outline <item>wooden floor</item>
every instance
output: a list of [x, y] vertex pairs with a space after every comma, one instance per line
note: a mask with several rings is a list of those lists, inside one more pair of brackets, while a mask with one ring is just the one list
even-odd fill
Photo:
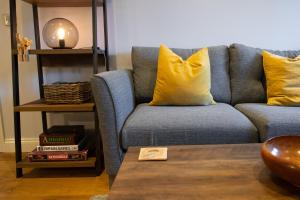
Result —
[[59, 199], [68, 200], [70, 199], [75, 200], [79, 200], [83, 199], [88, 200], [91, 196], [108, 193], [108, 176], [104, 173], [96, 177], [94, 169], [90, 168], [76, 169], [25, 169], [23, 178], [15, 178], [15, 167], [14, 154], [6, 153], [0, 153], [0, 199], [13, 200], [61, 200]]

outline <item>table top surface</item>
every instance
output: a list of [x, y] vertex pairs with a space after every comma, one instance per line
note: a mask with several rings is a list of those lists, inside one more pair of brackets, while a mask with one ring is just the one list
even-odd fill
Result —
[[238, 144], [234, 145], [209, 145], [175, 146], [168, 147], [168, 161], [138, 161], [139, 148], [129, 148], [118, 174], [109, 194], [109, 200], [157, 200], [161, 199], [166, 200], [178, 200], [187, 199], [192, 200], [196, 199], [215, 200], [239, 200], [276, 199], [285, 200], [300, 199], [300, 189], [293, 186], [271, 174], [262, 161], [260, 154], [260, 144]]

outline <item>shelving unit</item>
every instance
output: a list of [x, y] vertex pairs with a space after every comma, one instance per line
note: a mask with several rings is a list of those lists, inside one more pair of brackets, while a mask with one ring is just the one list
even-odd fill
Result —
[[95, 104], [92, 102], [87, 102], [79, 104], [48, 104], [44, 103], [43, 99], [40, 99], [38, 100], [14, 107], [14, 111], [17, 112], [32, 112], [36, 111], [51, 112], [91, 112], [95, 110]]
[[[29, 54], [34, 55], [73, 55], [71, 54], [83, 55], [87, 54], [88, 55], [93, 55], [93, 49], [31, 49], [30, 51], [29, 49]], [[97, 52], [98, 55], [104, 55], [105, 53], [105, 51], [100, 49], [98, 49]], [[18, 53], [17, 50], [13, 50], [13, 54], [17, 54]]]
[[[87, 7], [92, 6], [92, 4], [91, 0], [22, 0], [24, 1], [40, 7]], [[103, 4], [103, 0], [97, 0], [97, 6], [102, 6]]]
[[[107, 17], [106, 0], [23, 0], [23, 1], [31, 4], [33, 12], [34, 25], [36, 48], [29, 51], [29, 54], [36, 55], [37, 59], [38, 78], [39, 82], [40, 99], [20, 105], [19, 86], [19, 66], [17, 54], [17, 44], [16, 40], [17, 28], [16, 0], [10, 0], [11, 35], [12, 59], [13, 85], [14, 117], [15, 141], [16, 169], [16, 176], [20, 178], [23, 174], [21, 169], [26, 168], [46, 168], [69, 167], [95, 167], [97, 175], [100, 175], [104, 167], [102, 147], [101, 137], [100, 137], [98, 120], [95, 105], [92, 101], [80, 104], [45, 104], [43, 99], [44, 95], [42, 87], [44, 83], [43, 76], [43, 69], [45, 63], [49, 64], [48, 60], [62, 60], [72, 66], [72, 62], [77, 59], [84, 59], [91, 63], [94, 74], [98, 73], [99, 61], [104, 64], [107, 71], [109, 70], [108, 53]], [[41, 112], [43, 128], [44, 133], [48, 129], [46, 112], [93, 112], [94, 114], [96, 146], [96, 157], [90, 157], [85, 161], [70, 161], [48, 162], [29, 162], [26, 158], [22, 158], [20, 112]], [[38, 7], [92, 7], [92, 24], [93, 46], [89, 49], [41, 49], [40, 38], [40, 33], [38, 13]], [[105, 46], [105, 50], [100, 50], [97, 46], [97, 8], [100, 5], [103, 9]]]
[[[29, 50], [29, 54], [42, 55], [58, 55], [75, 54], [87, 54], [91, 55], [93, 54], [93, 50], [91, 49], [36, 49], [34, 50]], [[105, 51], [101, 50], [97, 50], [97, 54], [102, 55], [104, 55]]]
[[61, 168], [80, 167], [93, 167], [95, 166], [96, 158], [94, 157], [89, 157], [87, 161], [79, 161], [61, 162], [62, 161], [56, 162], [29, 162], [28, 160], [24, 159], [22, 160], [17, 162], [16, 165], [19, 168]]

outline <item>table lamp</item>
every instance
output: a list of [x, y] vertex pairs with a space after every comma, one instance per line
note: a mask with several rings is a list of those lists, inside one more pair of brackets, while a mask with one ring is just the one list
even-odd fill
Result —
[[79, 39], [79, 35], [78, 30], [74, 24], [70, 21], [64, 18], [54, 18], [46, 23], [44, 27], [42, 32], [43, 36], [43, 38], [47, 46], [54, 49], [70, 49], [74, 48], [77, 44]]

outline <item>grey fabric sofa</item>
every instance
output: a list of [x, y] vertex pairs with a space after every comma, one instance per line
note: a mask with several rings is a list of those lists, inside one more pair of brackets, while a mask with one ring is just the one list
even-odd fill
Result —
[[[211, 92], [218, 104], [207, 106], [150, 106], [146, 103], [152, 99], [156, 79], [158, 48], [146, 47], [133, 47], [132, 56], [133, 70], [119, 70], [101, 73], [96, 75], [92, 78], [92, 87], [100, 122], [100, 128], [103, 144], [106, 170], [112, 182], [117, 173], [127, 149], [131, 146], [181, 145], [239, 143], [248, 143], [261, 142], [271, 137], [280, 135], [300, 133], [300, 107], [279, 107], [266, 105], [266, 98], [265, 81], [262, 64], [261, 50], [239, 44], [234, 44], [229, 47], [225, 46], [208, 47], [211, 64], [212, 84]], [[185, 59], [198, 49], [172, 49]], [[276, 54], [291, 57], [299, 55], [300, 51], [271, 51]]]

